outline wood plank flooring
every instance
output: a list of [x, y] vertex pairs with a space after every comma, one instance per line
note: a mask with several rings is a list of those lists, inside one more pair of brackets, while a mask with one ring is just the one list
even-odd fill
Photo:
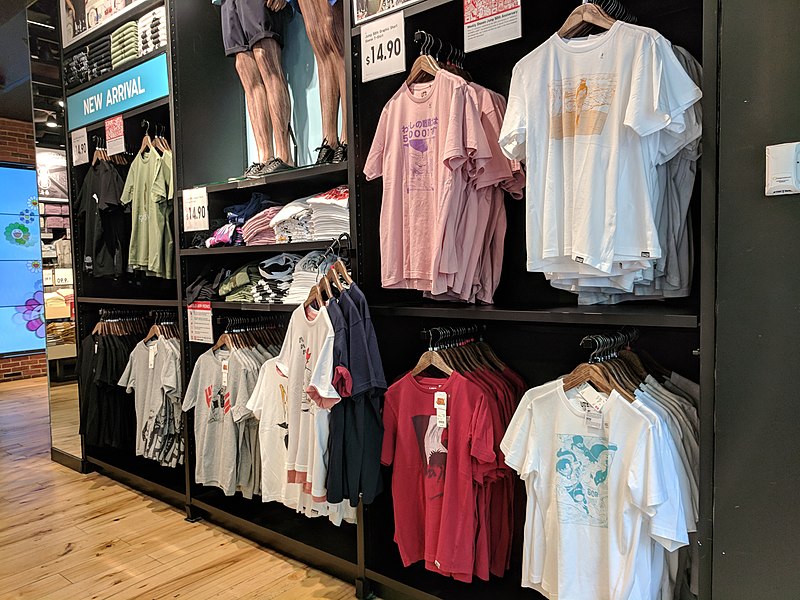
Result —
[[187, 523], [182, 512], [98, 474], [82, 475], [49, 460], [50, 442], [46, 379], [39, 379], [0, 384], [0, 598], [45, 600], [164, 599], [342, 600], [355, 597], [352, 586], [207, 523]]

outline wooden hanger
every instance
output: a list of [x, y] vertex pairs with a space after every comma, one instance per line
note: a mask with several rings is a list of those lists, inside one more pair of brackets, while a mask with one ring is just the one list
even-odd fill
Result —
[[569, 38], [574, 36], [584, 25], [589, 24], [597, 26], [607, 30], [611, 28], [616, 21], [609, 16], [601, 9], [593, 3], [586, 3], [576, 8], [569, 16], [562, 27], [558, 30], [558, 35], [563, 38]]
[[344, 263], [340, 258], [333, 264], [332, 268], [338, 275], [347, 285], [353, 285], [353, 280], [348, 272], [346, 267]]
[[320, 292], [324, 292], [328, 300], [330, 300], [334, 298], [330, 282], [328, 278], [327, 274], [321, 278], [318, 283], [318, 288]]
[[312, 286], [306, 299], [303, 304], [303, 307], [306, 308], [312, 305], [316, 301], [319, 308], [321, 308], [324, 304], [320, 291], [319, 287], [316, 285]]
[[444, 374], [449, 376], [453, 373], [453, 369], [438, 352], [431, 350], [427, 350], [421, 357], [416, 366], [412, 369], [411, 374], [413, 376], [417, 376], [428, 368], [433, 367], [437, 369]]
[[[408, 77], [406, 81], [407, 86], [416, 83], [420, 83], [434, 78], [441, 68], [437, 61], [427, 53], [421, 53], [412, 66]], [[432, 38], [426, 34], [428, 40], [432, 43]], [[427, 49], [423, 46], [422, 52], [426, 52]]]
[[344, 291], [344, 287], [341, 282], [338, 273], [333, 266], [326, 272], [325, 277], [340, 293]]
[[221, 334], [217, 341], [212, 348], [212, 353], [219, 349], [226, 347], [229, 349], [233, 349], [234, 345], [230, 336], [228, 333], [224, 332], [225, 333]]
[[151, 327], [143, 341], [145, 344], [151, 340], [160, 336], [161, 334], [160, 326], [154, 323]]

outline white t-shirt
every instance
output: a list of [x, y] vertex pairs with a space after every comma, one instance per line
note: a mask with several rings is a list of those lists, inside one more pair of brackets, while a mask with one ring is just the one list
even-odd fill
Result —
[[570, 260], [609, 273], [615, 260], [660, 259], [661, 252], [654, 220], [654, 154], [645, 138], [667, 127], [677, 133], [683, 130], [682, 113], [702, 96], [676, 58], [668, 41], [654, 32], [618, 21], [604, 35], [585, 40], [564, 40], [556, 34], [520, 61], [513, 70], [508, 107], [499, 141], [508, 158], [527, 161], [527, 225], [528, 271], [567, 271]]
[[[614, 391], [602, 405], [603, 422], [600, 428], [589, 427], [576, 390], [564, 391], [562, 380], [549, 388], [529, 391], [517, 412], [531, 411], [510, 427], [501, 444], [507, 461], [526, 480], [528, 491], [536, 503], [528, 506], [526, 528], [530, 527], [531, 546], [526, 546], [524, 562], [533, 567], [531, 587], [537, 586], [551, 598], [566, 600], [649, 600], [649, 593], [637, 586], [637, 572], [651, 570], [652, 543], [650, 518], [657, 518], [660, 507], [668, 501], [671, 484], [664, 479], [655, 430], [651, 422]], [[544, 552], [543, 559], [529, 559], [530, 547]]]
[[288, 378], [287, 393], [289, 434], [286, 468], [288, 472], [289, 481], [303, 484], [306, 492], [311, 494], [315, 501], [322, 502], [326, 499], [327, 454], [329, 431], [330, 407], [341, 399], [333, 385], [333, 353], [334, 331], [325, 306], [310, 320], [301, 304], [292, 314], [283, 346], [277, 359], [277, 367]]

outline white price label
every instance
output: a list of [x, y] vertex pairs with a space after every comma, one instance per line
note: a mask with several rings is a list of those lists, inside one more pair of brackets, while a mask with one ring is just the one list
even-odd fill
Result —
[[193, 231], [203, 231], [209, 229], [208, 200], [206, 187], [187, 189], [183, 191], [183, 213], [184, 231], [188, 232]]
[[206, 301], [197, 301], [188, 305], [188, 318], [189, 340], [193, 342], [197, 342], [214, 344], [213, 329], [213, 316], [210, 302]]
[[42, 271], [43, 277], [43, 286], [50, 286], [54, 285], [54, 273], [53, 269], [45, 269]]
[[71, 268], [56, 268], [54, 271], [54, 285], [58, 286], [67, 285], [73, 285], [73, 272]]
[[71, 137], [71, 141], [72, 147], [71, 151], [72, 155], [72, 162], [75, 167], [89, 162], [88, 149], [88, 137], [86, 128], [84, 127], [72, 132]]
[[402, 11], [363, 25], [361, 31], [361, 51], [362, 83], [405, 71], [406, 64], [404, 15]]

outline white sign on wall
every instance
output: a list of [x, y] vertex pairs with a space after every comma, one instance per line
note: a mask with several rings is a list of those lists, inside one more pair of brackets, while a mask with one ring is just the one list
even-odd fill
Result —
[[183, 203], [183, 215], [184, 231], [188, 232], [193, 231], [203, 231], [209, 229], [208, 205], [208, 200], [207, 191], [205, 187], [193, 188], [184, 190], [182, 195]]
[[404, 15], [402, 11], [365, 24], [361, 27], [361, 53], [362, 83], [405, 71], [406, 65]]

